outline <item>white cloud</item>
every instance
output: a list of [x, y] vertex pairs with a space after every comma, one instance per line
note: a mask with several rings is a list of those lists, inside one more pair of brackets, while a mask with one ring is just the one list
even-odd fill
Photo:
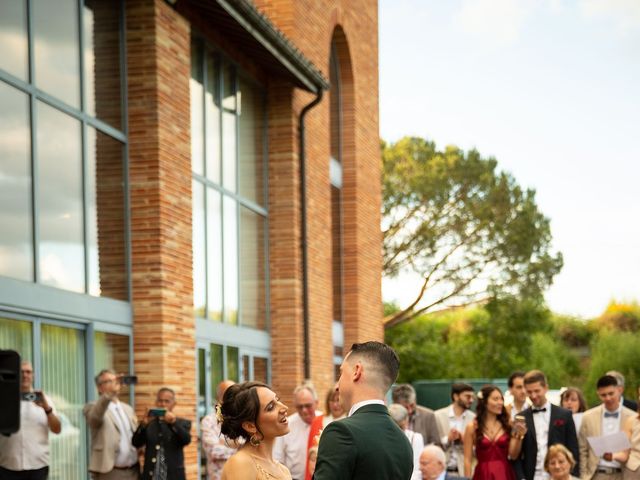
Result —
[[485, 39], [501, 44], [508, 44], [516, 41], [527, 18], [532, 14], [535, 4], [530, 0], [464, 0], [461, 9], [453, 16], [453, 26], [466, 33], [483, 37]]
[[624, 34], [640, 30], [640, 1], [636, 0], [584, 0], [579, 3], [581, 12], [586, 18], [596, 19], [607, 18], [614, 21], [617, 29], [620, 33]]

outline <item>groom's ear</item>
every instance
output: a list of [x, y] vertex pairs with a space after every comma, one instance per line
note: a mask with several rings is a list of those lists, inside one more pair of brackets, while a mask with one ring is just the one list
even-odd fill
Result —
[[364, 372], [363, 364], [360, 362], [356, 362], [356, 363], [353, 368], [352, 377], [354, 382], [361, 380]]

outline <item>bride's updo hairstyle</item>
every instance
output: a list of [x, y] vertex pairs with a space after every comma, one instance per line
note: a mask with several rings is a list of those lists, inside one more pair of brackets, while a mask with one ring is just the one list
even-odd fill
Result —
[[258, 387], [271, 388], [267, 385], [260, 382], [245, 382], [232, 385], [225, 391], [221, 407], [221, 434], [232, 440], [242, 438], [246, 441], [250, 440], [251, 434], [244, 430], [242, 426], [243, 422], [250, 422], [255, 424], [260, 435], [263, 435], [257, 424], [257, 420], [260, 410], [260, 402], [257, 391]]

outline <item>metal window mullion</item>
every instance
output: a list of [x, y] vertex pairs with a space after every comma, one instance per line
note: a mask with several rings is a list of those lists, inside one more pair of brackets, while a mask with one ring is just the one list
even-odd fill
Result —
[[[237, 274], [236, 280], [237, 286], [237, 312], [236, 325], [243, 325], [241, 307], [242, 303], [240, 262], [241, 247], [240, 242], [241, 234], [240, 230], [241, 212], [242, 206], [239, 201], [235, 200], [236, 206], [236, 249], [237, 255], [235, 263]], [[235, 141], [234, 151], [235, 155], [235, 190], [238, 196], [240, 192], [239, 185], [239, 163], [240, 159], [239, 154], [239, 113], [240, 107], [239, 103], [238, 90], [239, 83], [235, 67], [233, 73], [233, 82], [236, 108], [234, 114], [235, 124], [234, 122], [235, 133], [234, 137]]]
[[95, 400], [94, 376], [95, 366], [95, 328], [93, 322], [90, 322], [86, 327], [86, 337], [85, 341], [86, 349], [86, 360], [85, 383], [86, 381], [85, 390], [86, 399], [89, 401]]
[[[219, 118], [218, 125], [218, 130], [219, 140], [218, 144], [220, 164], [219, 167], [220, 188], [224, 183], [224, 163], [225, 159], [223, 155], [224, 150], [223, 145], [223, 116], [224, 108], [222, 104], [222, 94], [224, 87], [223, 65], [221, 55], [216, 55], [217, 68], [216, 71], [218, 79], [214, 94], [219, 104], [218, 113]], [[224, 235], [225, 225], [224, 200], [223, 189], [218, 194], [219, 199], [220, 217], [220, 247], [221, 255], [220, 260], [221, 282], [221, 322], [226, 324], [226, 313], [227, 307], [225, 293], [225, 281], [226, 275], [225, 260], [225, 239]], [[226, 350], [223, 346], [223, 372], [226, 377]]]
[[[88, 187], [88, 175], [87, 154], [88, 150], [87, 143], [86, 125], [83, 118], [81, 121], [81, 168], [82, 190], [83, 241], [84, 251], [84, 277], [85, 294], [89, 293], [90, 280], [89, 279], [90, 270], [89, 265], [89, 247], [88, 242], [89, 236], [88, 213], [88, 200], [89, 196]], [[86, 113], [86, 103], [84, 83], [84, 28], [82, 14], [83, 4], [83, 0], [76, 0], [77, 10], [78, 35], [79, 51], [79, 66], [80, 110], [82, 113]]]
[[41, 320], [35, 318], [32, 324], [32, 332], [33, 350], [32, 366], [34, 370], [39, 375], [35, 375], [35, 380], [34, 385], [35, 389], [40, 390], [42, 386], [42, 368], [41, 341]]
[[[201, 99], [203, 107], [202, 114], [202, 135], [203, 143], [202, 148], [203, 156], [202, 160], [203, 177], [207, 178], [207, 114], [206, 110], [207, 70], [206, 60], [207, 56], [207, 47], [201, 42], [201, 47], [199, 50], [201, 53], [201, 58], [198, 58], [202, 72], [202, 97]], [[206, 185], [203, 185], [204, 231], [204, 255], [205, 285], [204, 283], [205, 299], [204, 318], [209, 320], [209, 250], [208, 246], [209, 232], [208, 201], [208, 194]]]

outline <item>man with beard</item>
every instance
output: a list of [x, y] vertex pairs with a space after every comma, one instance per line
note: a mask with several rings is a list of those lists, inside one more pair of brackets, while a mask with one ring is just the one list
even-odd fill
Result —
[[470, 409], [474, 399], [474, 391], [471, 385], [464, 383], [453, 383], [451, 391], [452, 404], [435, 412], [440, 436], [440, 441], [446, 453], [446, 469], [450, 476], [454, 475], [464, 477], [463, 433], [469, 423], [473, 421], [475, 415]]

